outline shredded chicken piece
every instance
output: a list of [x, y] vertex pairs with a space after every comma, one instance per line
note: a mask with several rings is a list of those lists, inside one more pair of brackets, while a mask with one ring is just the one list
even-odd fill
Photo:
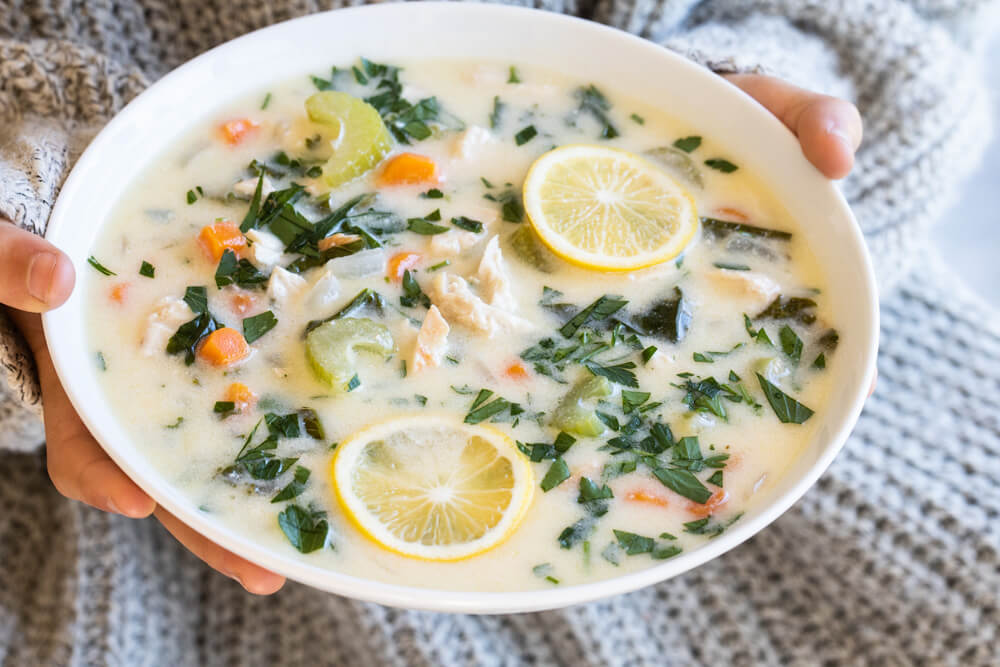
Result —
[[532, 325], [527, 321], [514, 315], [503, 309], [486, 303], [472, 292], [466, 280], [461, 277], [442, 272], [437, 275], [431, 285], [431, 299], [449, 321], [462, 325], [476, 332], [484, 334], [489, 339], [500, 333], [530, 329]]
[[428, 367], [436, 367], [440, 365], [447, 350], [447, 338], [450, 328], [437, 307], [432, 305], [428, 311], [416, 338], [411, 368], [415, 372]]
[[147, 319], [147, 325], [140, 343], [140, 352], [147, 357], [152, 356], [157, 353], [163, 353], [170, 338], [176, 331], [178, 327], [194, 318], [195, 314], [184, 300], [168, 296], [160, 300]]
[[775, 298], [781, 291], [780, 286], [771, 278], [763, 274], [752, 271], [742, 271], [726, 269], [719, 269], [708, 274], [709, 278], [717, 288], [758, 308], [763, 308]]
[[[255, 194], [258, 178], [249, 178], [235, 183], [232, 187], [232, 191], [237, 194], [242, 196], [251, 197]], [[262, 181], [261, 194], [263, 199], [276, 189], [266, 175]]]
[[482, 235], [467, 231], [455, 229], [441, 234], [434, 235], [431, 240], [429, 245], [431, 253], [436, 256], [447, 257], [455, 256], [477, 244], [481, 239]]
[[268, 269], [281, 262], [285, 246], [283, 242], [276, 236], [268, 231], [253, 229], [246, 233], [247, 238], [251, 243], [249, 248], [250, 258], [254, 264], [263, 269]]
[[272, 303], [281, 306], [290, 298], [306, 287], [307, 281], [299, 275], [292, 273], [281, 267], [275, 267], [268, 282], [267, 294]]
[[512, 292], [510, 279], [505, 269], [498, 236], [493, 236], [487, 244], [480, 262], [478, 270], [479, 287], [483, 300], [491, 305], [509, 311], [514, 311], [516, 307], [516, 301]]
[[473, 157], [480, 152], [481, 148], [488, 144], [493, 143], [497, 140], [490, 131], [484, 127], [473, 125], [468, 128], [457, 135], [452, 146], [452, 156], [463, 160]]
[[362, 238], [355, 234], [335, 233], [319, 241], [317, 247], [321, 252], [333, 247], [338, 247], [350, 244], [360, 240]]

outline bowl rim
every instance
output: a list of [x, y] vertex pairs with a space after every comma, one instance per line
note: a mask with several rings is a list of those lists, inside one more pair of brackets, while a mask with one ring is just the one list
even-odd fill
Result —
[[[816, 482], [846, 442], [860, 414], [875, 375], [879, 316], [875, 276], [862, 234], [845, 199], [832, 182], [816, 183], [833, 206], [830, 216], [844, 225], [845, 241], [862, 260], [859, 268], [866, 293], [852, 296], [862, 301], [869, 320], [863, 354], [865, 363], [848, 410], [849, 417], [835, 426], [826, 446], [808, 469], [789, 489], [765, 502], [757, 515], [739, 523], [706, 544], [662, 563], [609, 579], [551, 589], [505, 592], [453, 591], [385, 583], [311, 565], [279, 554], [197, 511], [193, 511], [182, 500], [182, 495], [163, 478], [145, 478], [131, 462], [134, 455], [118, 450], [88, 408], [95, 398], [82, 393], [71, 370], [74, 363], [67, 340], [74, 334], [73, 323], [63, 308], [43, 314], [43, 326], [56, 372], [71, 402], [90, 432], [116, 464], [162, 507], [199, 533], [240, 556], [298, 582], [355, 599], [412, 609], [465, 613], [514, 613], [558, 608], [628, 592], [675, 577], [738, 546], [782, 515]], [[766, 116], [756, 122], [769, 123], [787, 144], [792, 134], [755, 100], [710, 71], [654, 43], [612, 27], [568, 15], [508, 5], [440, 2], [415, 2], [342, 8], [300, 17], [262, 28], [220, 45], [179, 66], [137, 96], [107, 123], [90, 143], [69, 174], [53, 207], [46, 236], [55, 243], [68, 224], [72, 202], [86, 184], [88, 168], [99, 160], [104, 151], [154, 97], [227, 52], [282, 31], [294, 32], [301, 24], [357, 14], [423, 12], [453, 13], [481, 20], [517, 15], [534, 22], [547, 22], [554, 30], [569, 29], [629, 42], [631, 47], [646, 50], [648, 59], [699, 74], [707, 88], [725, 89], [743, 113]]]

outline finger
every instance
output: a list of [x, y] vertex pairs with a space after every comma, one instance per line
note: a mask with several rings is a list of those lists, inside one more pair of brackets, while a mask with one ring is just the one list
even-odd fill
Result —
[[13, 308], [31, 312], [40, 312], [59, 306], [68, 298], [75, 280], [75, 273], [72, 263], [67, 256], [39, 236], [18, 228], [6, 221], [0, 221], [0, 302]]
[[278, 591], [285, 583], [284, 577], [256, 565], [216, 544], [192, 529], [159, 506], [155, 512], [155, 516], [163, 525], [180, 543], [211, 567], [223, 574], [240, 582], [248, 592], [260, 595], [269, 595]]
[[783, 122], [799, 139], [804, 154], [825, 176], [836, 179], [846, 176], [853, 166], [854, 154], [861, 142], [863, 133], [863, 124], [860, 114], [854, 105], [840, 99], [807, 91], [772, 77], [757, 75], [728, 75], [729, 80], [753, 97]]
[[9, 311], [15, 323], [28, 340], [34, 354], [43, 396], [45, 416], [47, 466], [51, 480], [61, 494], [103, 510], [135, 518], [149, 516], [155, 507], [155, 502], [118, 468], [93, 438], [80, 419], [59, 381], [46, 348], [39, 315], [15, 311]]

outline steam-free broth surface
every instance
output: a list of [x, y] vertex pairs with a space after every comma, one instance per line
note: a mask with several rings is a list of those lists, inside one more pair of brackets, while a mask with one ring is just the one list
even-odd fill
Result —
[[[88, 275], [91, 342], [107, 396], [139, 448], [200, 510], [262, 544], [332, 570], [387, 582], [446, 589], [505, 591], [572, 585], [649, 567], [712, 540], [768, 494], [810, 440], [828, 392], [837, 338], [824, 301], [824, 282], [793, 221], [749, 170], [733, 162], [722, 145], [639, 101], [540, 69], [452, 62], [410, 63], [400, 72], [364, 61], [332, 73], [297, 77], [214, 112], [138, 176], [92, 249], [95, 270]], [[532, 476], [523, 516], [493, 548], [455, 560], [434, 561], [398, 554], [360, 531], [334, 489], [334, 456], [364, 428], [390, 420], [425, 416], [510, 439], [513, 455], [497, 445], [503, 485], [523, 466]], [[547, 250], [525, 214], [522, 186], [532, 162], [553, 148], [573, 144], [618, 148], [641, 156], [690, 195], [702, 220], [680, 256], [644, 269], [612, 272], [584, 268]], [[384, 147], [363, 125], [360, 106], [325, 124], [306, 114], [306, 100], [326, 88], [371, 101], [389, 130]], [[399, 438], [375, 445], [416, 459], [440, 457], [433, 442], [417, 442], [417, 422], [400, 421]], [[360, 157], [334, 164], [357, 144]], [[379, 465], [371, 447], [357, 460]], [[501, 493], [509, 510], [520, 491]], [[336, 168], [347, 170], [343, 182], [331, 184]]]

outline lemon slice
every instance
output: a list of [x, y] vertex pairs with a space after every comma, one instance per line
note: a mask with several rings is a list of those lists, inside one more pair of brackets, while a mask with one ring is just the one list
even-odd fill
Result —
[[331, 469], [337, 496], [348, 518], [365, 534], [383, 547], [405, 556], [438, 561], [454, 561], [478, 555], [502, 543], [516, 529], [531, 501], [534, 483], [531, 466], [510, 438], [492, 427], [460, 423], [451, 418], [436, 416], [414, 416], [398, 418], [366, 428], [339, 445]]
[[310, 120], [329, 128], [336, 139], [332, 155], [323, 167], [322, 181], [330, 188], [334, 188], [371, 170], [387, 155], [392, 145], [390, 134], [377, 110], [369, 104], [360, 99], [339, 91], [326, 91], [313, 94], [304, 103]]
[[543, 242], [556, 254], [574, 264], [592, 269], [611, 271], [635, 270], [667, 261], [681, 252], [693, 236], [698, 224], [696, 207], [692, 198], [680, 183], [659, 167], [639, 156], [622, 150], [592, 145], [569, 145], [552, 150], [538, 158], [530, 168], [523, 189], [525, 209], [534, 228]]

